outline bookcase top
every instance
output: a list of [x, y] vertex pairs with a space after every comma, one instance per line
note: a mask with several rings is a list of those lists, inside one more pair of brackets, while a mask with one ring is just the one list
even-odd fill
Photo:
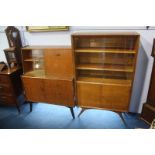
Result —
[[104, 31], [100, 32], [99, 31], [97, 32], [84, 32], [78, 31], [80, 32], [75, 32], [71, 35], [74, 36], [139, 36], [140, 34], [136, 32], [110, 32], [112, 31], [108, 32], [102, 32]]

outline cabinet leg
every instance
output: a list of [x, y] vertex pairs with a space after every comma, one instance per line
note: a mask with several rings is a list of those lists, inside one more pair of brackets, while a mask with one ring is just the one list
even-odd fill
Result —
[[75, 118], [73, 107], [69, 107], [70, 109], [71, 114], [73, 118], [74, 120]]
[[32, 112], [33, 105], [32, 102], [29, 102], [30, 106], [30, 112]]
[[19, 115], [21, 111], [20, 112], [20, 108], [19, 105], [16, 105], [16, 107], [18, 111]]
[[80, 115], [87, 109], [83, 108], [82, 109], [78, 115], [79, 118], [80, 116]]
[[116, 112], [120, 117], [126, 128], [128, 128], [128, 126], [124, 119], [122, 114], [124, 113], [121, 112]]

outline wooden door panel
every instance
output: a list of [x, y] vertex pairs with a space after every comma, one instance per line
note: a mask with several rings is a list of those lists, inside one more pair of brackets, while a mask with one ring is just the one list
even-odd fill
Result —
[[103, 108], [109, 108], [114, 110], [127, 111], [128, 111], [130, 90], [131, 87], [129, 86], [112, 85], [111, 85], [103, 85], [102, 88], [102, 97], [101, 104]]
[[62, 79], [64, 78], [73, 77], [73, 64], [72, 53], [70, 48], [66, 49], [62, 48], [57, 48], [59, 49], [46, 49], [45, 52], [45, 67], [46, 75], [52, 75], [54, 77], [58, 77], [59, 79], [62, 78]]
[[129, 86], [111, 85], [98, 84], [84, 83], [79, 83], [81, 82], [77, 83], [77, 91], [78, 105], [82, 107], [102, 108], [105, 109], [120, 111], [128, 111], [129, 101], [130, 96], [130, 91], [131, 87]]
[[81, 83], [77, 83], [77, 94], [78, 104], [79, 106], [88, 107], [98, 107], [100, 106], [101, 94], [101, 85], [97, 84]]
[[50, 79], [46, 79], [45, 84], [46, 100], [47, 102], [61, 105], [68, 106], [74, 106], [74, 97], [73, 84], [72, 80], [62, 80]]
[[26, 77], [22, 76], [22, 80], [25, 91], [26, 98], [28, 101], [39, 102], [45, 102], [45, 98], [44, 93], [45, 93], [44, 88], [44, 83], [43, 79], [38, 78]]

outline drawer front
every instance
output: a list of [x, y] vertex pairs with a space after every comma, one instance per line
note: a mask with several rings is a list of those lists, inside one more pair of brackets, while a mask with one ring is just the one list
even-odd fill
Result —
[[1, 85], [0, 83], [0, 94], [6, 95], [5, 94], [7, 95], [8, 94], [13, 94], [13, 90], [11, 86], [10, 88], [9, 85]]
[[131, 87], [130, 86], [112, 85], [97, 84], [83, 83], [77, 83], [77, 93], [78, 105], [83, 107], [94, 108], [100, 108], [112, 110], [121, 111], [128, 111], [129, 101], [130, 95], [130, 91]]
[[44, 92], [45, 94], [44, 87], [43, 79], [37, 78], [26, 77], [22, 76], [22, 80], [24, 88], [26, 98], [28, 101], [37, 102], [45, 102], [45, 99]]
[[45, 88], [46, 102], [51, 103], [67, 106], [72, 106], [70, 107], [74, 106], [74, 98], [73, 81], [71, 80], [57, 80], [51, 79], [47, 79], [43, 82], [45, 82]]
[[11, 96], [7, 95], [9, 96], [4, 95], [6, 96], [3, 95], [0, 95], [0, 103], [10, 105], [16, 105], [16, 103], [17, 103], [15, 98], [14, 97], [10, 95]]
[[5, 75], [0, 75], [0, 85], [10, 85], [10, 77]]

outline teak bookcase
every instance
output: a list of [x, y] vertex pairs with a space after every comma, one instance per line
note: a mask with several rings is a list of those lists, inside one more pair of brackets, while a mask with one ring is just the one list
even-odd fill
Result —
[[72, 36], [72, 46], [75, 64], [75, 83], [76, 91], [77, 105], [85, 109], [94, 108], [105, 109], [114, 111], [119, 112], [128, 112], [129, 108], [131, 94], [135, 71], [136, 60], [139, 46], [139, 37], [140, 37], [138, 33], [73, 33]]
[[[25, 94], [27, 101], [32, 102], [43, 102], [61, 105], [69, 107], [71, 111], [73, 117], [74, 119], [74, 115], [73, 108], [75, 104], [74, 103], [74, 97], [73, 72], [73, 62], [71, 48], [69, 47], [64, 47], [58, 46], [60, 47], [48, 46], [29, 46], [22, 49], [23, 67], [24, 73], [22, 77], [23, 85], [25, 90]], [[30, 104], [31, 109], [32, 111], [32, 104]]]

